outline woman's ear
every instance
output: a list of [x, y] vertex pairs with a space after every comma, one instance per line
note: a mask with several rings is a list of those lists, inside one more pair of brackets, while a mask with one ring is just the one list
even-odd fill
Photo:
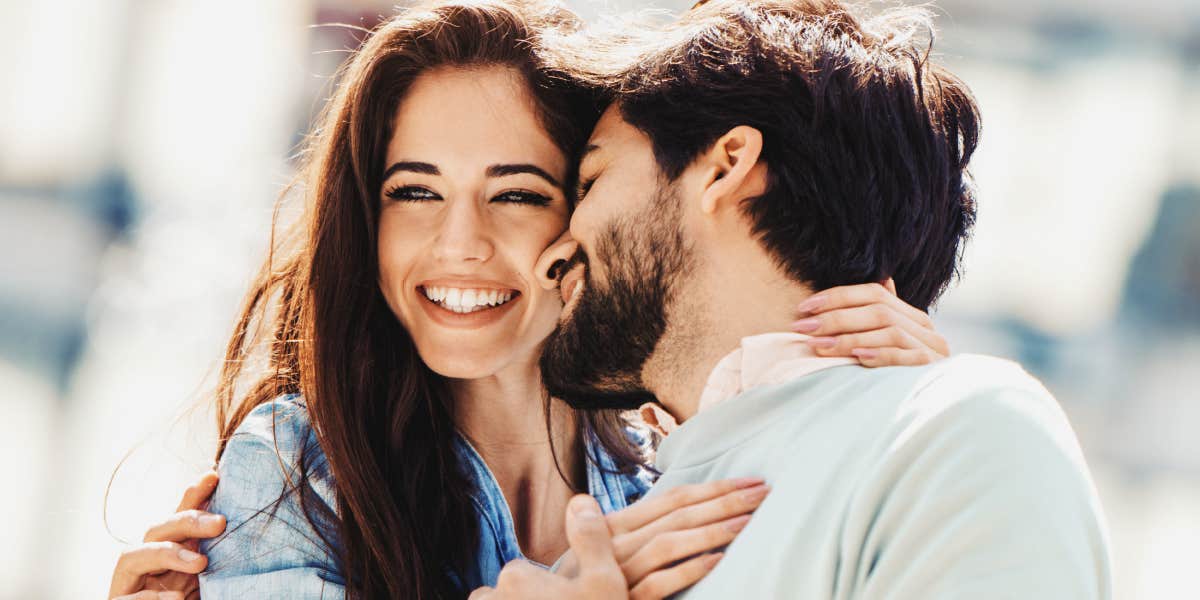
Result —
[[714, 214], [723, 208], [734, 205], [747, 198], [758, 196], [766, 192], [766, 166], [760, 161], [762, 150], [762, 135], [759, 130], [749, 126], [739, 125], [730, 130], [715, 142], [707, 155], [710, 168], [701, 201], [701, 210], [707, 214]]

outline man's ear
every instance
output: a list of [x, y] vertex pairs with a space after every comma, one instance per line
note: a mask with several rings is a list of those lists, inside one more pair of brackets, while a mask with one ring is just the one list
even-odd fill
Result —
[[760, 195], [766, 192], [767, 179], [766, 165], [760, 161], [762, 150], [762, 134], [758, 129], [740, 124], [730, 130], [715, 142], [706, 155], [708, 166], [705, 188], [701, 200], [701, 208], [704, 213], [713, 214], [722, 208], [737, 204], [743, 199]]

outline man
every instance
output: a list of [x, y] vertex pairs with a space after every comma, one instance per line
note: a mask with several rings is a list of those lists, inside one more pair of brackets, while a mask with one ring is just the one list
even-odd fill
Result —
[[[1048, 391], [1013, 363], [981, 356], [959, 356], [928, 366], [869, 369], [812, 353], [803, 334], [770, 334], [787, 328], [794, 313], [830, 300], [811, 290], [894, 278], [900, 297], [917, 308], [929, 308], [950, 282], [976, 210], [966, 171], [979, 131], [977, 108], [961, 81], [931, 62], [918, 33], [929, 25], [925, 12], [898, 9], [864, 21], [834, 0], [709, 2], [649, 41], [632, 65], [607, 80], [614, 97], [592, 136], [580, 169], [583, 197], [571, 221], [572, 241], [547, 252], [544, 266], [566, 261], [559, 284], [566, 306], [559, 329], [547, 343], [541, 367], [550, 391], [582, 408], [637, 408], [667, 436], [658, 449], [659, 480], [651, 495], [685, 484], [736, 476], [762, 476], [773, 491], [710, 574], [687, 592], [686, 598], [1111, 598], [1107, 539], [1097, 495], [1071, 428]], [[596, 585], [555, 588], [606, 597], [595, 586], [620, 596], [595, 528], [569, 518], [573, 547], [586, 557], [585, 578]], [[535, 575], [502, 579], [496, 598], [535, 580], [553, 586]], [[795, 330], [818, 336], [830, 324], [816, 319], [795, 323]]]

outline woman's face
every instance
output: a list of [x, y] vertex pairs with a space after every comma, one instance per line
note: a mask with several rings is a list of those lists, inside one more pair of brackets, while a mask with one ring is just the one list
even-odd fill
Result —
[[538, 348], [555, 326], [562, 304], [556, 291], [541, 289], [533, 272], [538, 256], [565, 230], [570, 215], [563, 184], [567, 171], [566, 159], [539, 122], [532, 98], [517, 70], [505, 67], [439, 68], [418, 76], [394, 115], [394, 133], [388, 144], [381, 198], [378, 253], [381, 290], [393, 312], [410, 333], [423, 360], [435, 372], [451, 378], [475, 379], [495, 374], [508, 366], [535, 366]]

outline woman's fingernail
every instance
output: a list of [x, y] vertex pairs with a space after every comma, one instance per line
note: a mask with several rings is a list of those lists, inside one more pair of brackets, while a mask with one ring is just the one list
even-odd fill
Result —
[[723, 553], [718, 552], [706, 556], [704, 560], [705, 566], [710, 569], [716, 566], [720, 561], [723, 557]]
[[837, 344], [837, 339], [832, 337], [817, 337], [805, 341], [811, 346], [818, 348], [834, 348]]
[[792, 324], [793, 331], [804, 333], [810, 333], [815, 331], [820, 328], [821, 323], [818, 318], [809, 318], [805, 319], [799, 320]]
[[727, 529], [733, 533], [737, 533], [743, 530], [750, 520], [750, 515], [745, 515], [729, 520], [726, 524]]
[[760, 485], [742, 492], [742, 499], [748, 504], [758, 504], [766, 497], [770, 490], [768, 486], [764, 485]]
[[185, 548], [181, 548], [178, 552], [178, 556], [183, 560], [189, 562], [193, 562], [200, 559], [202, 555]]
[[821, 308], [825, 304], [826, 300], [825, 296], [815, 295], [808, 298], [801, 303], [798, 308], [798, 312], [812, 312]]
[[871, 349], [854, 349], [850, 351], [854, 356], [860, 359], [870, 360], [878, 357], [878, 351]]

